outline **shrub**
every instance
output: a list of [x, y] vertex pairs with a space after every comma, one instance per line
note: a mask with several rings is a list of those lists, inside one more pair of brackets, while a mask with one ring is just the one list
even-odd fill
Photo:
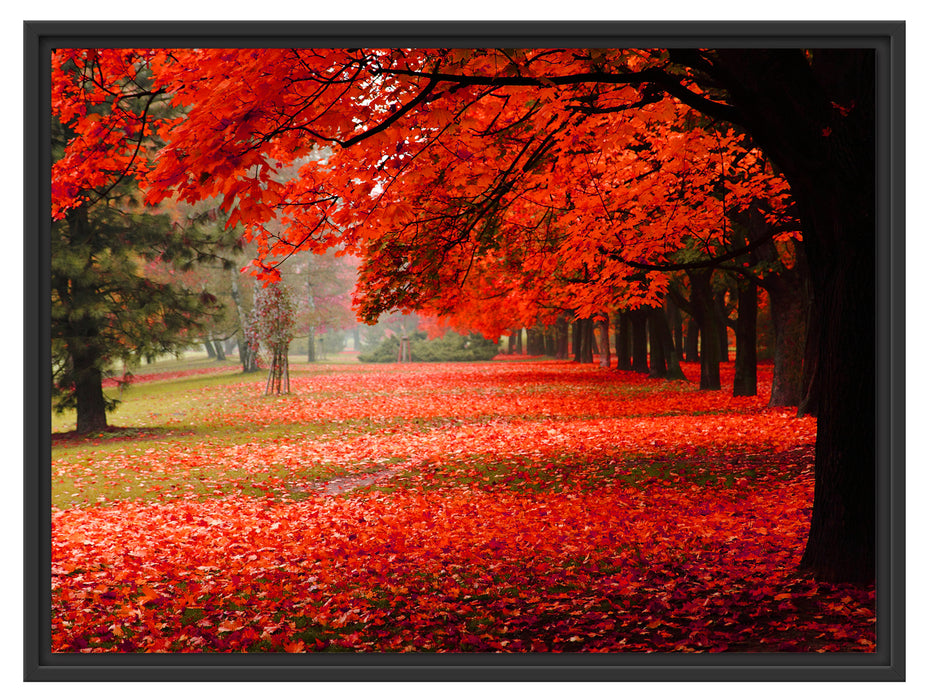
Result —
[[[487, 361], [493, 358], [498, 352], [497, 344], [477, 334], [461, 335], [454, 332], [449, 332], [441, 338], [429, 340], [424, 332], [416, 332], [410, 336], [410, 348], [411, 360], [415, 362], [454, 362]], [[392, 336], [385, 339], [375, 349], [359, 354], [358, 359], [363, 362], [380, 363], [397, 362], [400, 340], [399, 336]]]

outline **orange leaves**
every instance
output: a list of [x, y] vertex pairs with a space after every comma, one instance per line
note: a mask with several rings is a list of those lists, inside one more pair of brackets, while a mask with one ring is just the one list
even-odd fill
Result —
[[[482, 327], [535, 322], [539, 313], [565, 305], [586, 315], [598, 306], [657, 301], [665, 285], [664, 275], [652, 275], [646, 288], [629, 282], [630, 270], [613, 258], [657, 264], [695, 239], [707, 246], [730, 241], [724, 214], [755, 202], [768, 202], [779, 226], [791, 219], [787, 186], [742, 136], [695, 127], [694, 115], [678, 100], [651, 94], [640, 83], [554, 81], [595, 72], [610, 78], [660, 65], [661, 52], [648, 50], [210, 49], [164, 51], [57, 51], [53, 67], [54, 111], [77, 132], [53, 171], [53, 216], [58, 217], [127, 168], [140, 180], [151, 205], [170, 195], [189, 202], [222, 194], [231, 227], [240, 223], [270, 260], [292, 251], [291, 244], [318, 252], [332, 247], [366, 254], [358, 305], [367, 316], [393, 307], [420, 308], [460, 319], [490, 318]], [[150, 92], [166, 105], [143, 121], [137, 98], [104, 109], [112, 93], [137, 93], [145, 68], [151, 73]], [[145, 131], [166, 144], [157, 152], [134, 153], [133, 138]], [[492, 76], [529, 84], [472, 85]], [[300, 175], [283, 184], [287, 168], [300, 169]], [[449, 78], [464, 75], [465, 85]], [[446, 77], [434, 83], [435, 70]]]

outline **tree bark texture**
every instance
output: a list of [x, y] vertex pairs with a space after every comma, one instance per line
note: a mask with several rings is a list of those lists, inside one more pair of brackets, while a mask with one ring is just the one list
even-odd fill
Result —
[[700, 333], [698, 324], [692, 316], [686, 324], [686, 329], [684, 347], [685, 361], [690, 362], [699, 362], [699, 339]]
[[569, 326], [568, 322], [564, 316], [559, 316], [556, 321], [555, 326], [556, 342], [556, 350], [555, 355], [557, 360], [565, 360], [569, 358]]
[[711, 286], [711, 279], [713, 272], [710, 268], [687, 271], [692, 290], [691, 306], [698, 325], [701, 339], [700, 358], [701, 369], [700, 382], [700, 390], [717, 390], [721, 389], [720, 372], [720, 361], [719, 332], [717, 326], [717, 313]]
[[597, 327], [600, 340], [599, 345], [599, 366], [602, 368], [610, 368], [611, 364], [610, 344], [609, 333], [609, 324], [606, 316], [597, 320]]
[[682, 360], [684, 349], [683, 339], [682, 316], [679, 307], [671, 297], [667, 295], [664, 305], [664, 311], [666, 315], [667, 322], [670, 328], [674, 344], [674, 350], [678, 359]]
[[91, 353], [85, 353], [78, 349], [72, 349], [71, 354], [75, 377], [76, 421], [76, 431], [81, 434], [105, 430], [108, 426], [106, 410], [106, 402], [103, 394], [102, 383], [103, 377], [101, 369], [97, 365], [99, 360]]
[[729, 353], [729, 339], [727, 329], [728, 314], [725, 302], [725, 294], [723, 291], [715, 293], [714, 298], [714, 305], [715, 311], [721, 362], [729, 362], [730, 358]]
[[632, 349], [632, 370], [639, 373], [649, 374], [648, 352], [647, 329], [648, 310], [642, 307], [628, 312], [631, 323]]
[[875, 524], [876, 473], [875, 260], [876, 229], [875, 54], [869, 49], [834, 49], [804, 53], [790, 50], [718, 51], [715, 56], [716, 78], [724, 85], [752, 135], [788, 178], [799, 210], [813, 290], [813, 326], [817, 343], [815, 379], [818, 422], [815, 464], [815, 493], [809, 537], [800, 567], [822, 580], [866, 582], [875, 580], [876, 535]]
[[649, 376], [656, 378], [666, 378], [667, 369], [663, 335], [663, 329], [669, 334], [661, 307], [650, 307], [648, 311], [649, 353]]
[[579, 320], [579, 332], [580, 336], [579, 345], [579, 361], [584, 364], [590, 364], [594, 362], [593, 345], [593, 323], [592, 319], [588, 318]]
[[735, 358], [735, 372], [733, 388], [733, 396], [757, 396], [757, 326], [758, 292], [756, 284], [752, 282], [740, 282], [738, 292], [738, 306], [735, 335], [736, 339]]
[[668, 316], [661, 306], [651, 310], [651, 316], [650, 320], [651, 326], [655, 326], [658, 337], [657, 342], [662, 348], [662, 353], [665, 359], [665, 378], [672, 380], [684, 380], [685, 376], [681, 368], [679, 357], [679, 352], [676, 347], [667, 322]]
[[617, 359], [617, 369], [621, 371], [628, 371], [632, 370], [631, 357], [630, 324], [627, 312], [619, 311], [616, 318], [615, 333], [615, 348]]

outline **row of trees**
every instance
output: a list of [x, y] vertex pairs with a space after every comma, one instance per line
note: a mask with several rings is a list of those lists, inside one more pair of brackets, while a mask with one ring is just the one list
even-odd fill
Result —
[[872, 421], [874, 358], [871, 337], [873, 325], [875, 62], [870, 50], [521, 49], [95, 50], [67, 49], [53, 54], [53, 112], [75, 134], [53, 167], [53, 219], [70, 220], [114, 182], [133, 174], [151, 205], [174, 200], [192, 205], [216, 197], [231, 227], [240, 225], [256, 247], [260, 278], [279, 280], [284, 262], [299, 251], [353, 253], [360, 261], [356, 309], [369, 322], [391, 309], [414, 309], [493, 336], [519, 325], [551, 324], [567, 312], [582, 320], [626, 314], [635, 342], [641, 343], [644, 316], [655, 315], [670, 299], [695, 318], [703, 339], [701, 387], [714, 389], [720, 353], [712, 279], [726, 270], [737, 286], [737, 340], [749, 338], [760, 287], [767, 290], [776, 331], [776, 379], [786, 379], [819, 416], [815, 510], [804, 565], [830, 580], [871, 578], [874, 553], [874, 430]]
[[[776, 364], [769, 406], [798, 406], [801, 413], [812, 413], [814, 404], [808, 394], [813, 388], [811, 377], [812, 363], [806, 363], [804, 341], [807, 330], [810, 295], [797, 267], [758, 277], [745, 270], [738, 276], [723, 270], [699, 281], [707, 286], [697, 300], [710, 299], [703, 326], [698, 323], [701, 311], [696, 311], [694, 275], [672, 280], [662, 304], [601, 313], [592, 318], [575, 318], [569, 313], [563, 313], [550, 325], [536, 325], [526, 329], [526, 352], [587, 363], [598, 362], [600, 366], [645, 373], [658, 378], [682, 379], [680, 360], [701, 362], [701, 387], [709, 389], [721, 389], [719, 364], [729, 361], [730, 331], [735, 340], [735, 377], [733, 389], [734, 396], [754, 396], [757, 392], [757, 360], [760, 346]], [[522, 329], [508, 331], [508, 352], [523, 352]], [[769, 294], [775, 293], [778, 303], [774, 306], [769, 303]], [[765, 328], [757, 322], [761, 315], [765, 318]], [[615, 359], [610, 358], [613, 343]]]

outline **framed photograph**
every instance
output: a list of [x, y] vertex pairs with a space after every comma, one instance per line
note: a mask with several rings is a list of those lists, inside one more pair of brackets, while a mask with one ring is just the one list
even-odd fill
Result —
[[25, 680], [413, 681], [905, 680], [904, 22], [89, 22], [25, 22], [25, 386], [25, 457]]

